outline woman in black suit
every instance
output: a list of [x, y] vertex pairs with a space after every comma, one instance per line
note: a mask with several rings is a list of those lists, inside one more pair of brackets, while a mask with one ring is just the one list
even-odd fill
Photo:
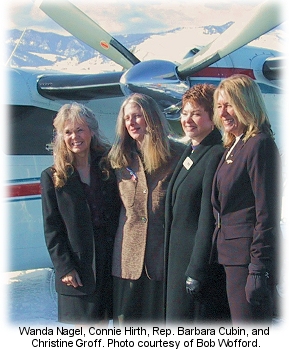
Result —
[[117, 227], [119, 212], [119, 197], [114, 176], [107, 166], [104, 157], [108, 150], [109, 146], [101, 137], [96, 119], [92, 111], [79, 103], [71, 103], [61, 107], [53, 123], [56, 133], [53, 149], [54, 164], [42, 172], [41, 177], [43, 218], [45, 239], [55, 270], [55, 283], [58, 296], [58, 321], [66, 323], [81, 323], [96, 322], [112, 316], [112, 288], [111, 263], [114, 235]]
[[233, 322], [252, 321], [266, 321], [271, 322], [273, 315], [273, 292], [274, 286], [277, 281], [276, 251], [277, 241], [280, 231], [281, 203], [280, 180], [280, 157], [267, 114], [262, 95], [257, 84], [249, 77], [242, 75], [236, 75], [222, 81], [215, 92], [215, 123], [223, 130], [223, 139], [226, 150], [217, 169], [213, 184], [212, 201], [217, 224], [213, 239], [215, 252], [219, 263], [224, 265], [227, 279], [227, 293]]
[[214, 223], [211, 201], [212, 180], [217, 166], [224, 151], [220, 132], [215, 127], [213, 121], [213, 95], [215, 86], [207, 84], [200, 84], [192, 87], [182, 96], [181, 124], [189, 143], [176, 167], [169, 184], [167, 193], [165, 215], [167, 280], [166, 295], [166, 319], [167, 323], [175, 322], [220, 320], [226, 319], [229, 315], [225, 289], [225, 280], [223, 268], [217, 264], [209, 265], [209, 260]]

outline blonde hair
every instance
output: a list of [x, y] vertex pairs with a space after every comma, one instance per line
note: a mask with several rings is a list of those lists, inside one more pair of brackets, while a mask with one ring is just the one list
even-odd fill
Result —
[[83, 105], [75, 102], [71, 104], [64, 104], [59, 110], [54, 120], [53, 125], [55, 129], [55, 134], [53, 142], [53, 151], [54, 161], [53, 170], [54, 168], [53, 178], [55, 187], [59, 188], [64, 186], [70, 174], [72, 174], [74, 170], [75, 155], [67, 147], [64, 140], [64, 129], [67, 121], [74, 123], [86, 124], [92, 132], [92, 136], [90, 145], [90, 149], [103, 153], [108, 150], [109, 144], [105, 138], [100, 133], [98, 123], [94, 114], [90, 109]]
[[213, 120], [216, 126], [222, 131], [223, 137], [223, 142], [225, 147], [230, 147], [235, 139], [234, 135], [223, 130], [223, 126], [217, 107], [217, 103], [219, 95], [222, 92], [226, 94], [238, 120], [244, 126], [245, 130], [243, 141], [246, 142], [249, 138], [254, 136], [260, 132], [264, 132], [274, 138], [263, 97], [259, 88], [256, 82], [248, 76], [240, 74], [236, 74], [221, 81], [214, 93], [214, 116]]
[[130, 136], [125, 126], [124, 113], [125, 106], [126, 106], [130, 103], [134, 103], [141, 107], [147, 127], [143, 142], [142, 143], [141, 152], [145, 168], [148, 173], [152, 173], [154, 171], [167, 161], [170, 156], [170, 146], [168, 137], [170, 133], [169, 125], [164, 115], [155, 101], [149, 96], [137, 93], [131, 95], [123, 102], [118, 115], [116, 127], [116, 136], [115, 141], [108, 155], [112, 168], [116, 169], [128, 166], [133, 155], [132, 150], [135, 150], [135, 141]]

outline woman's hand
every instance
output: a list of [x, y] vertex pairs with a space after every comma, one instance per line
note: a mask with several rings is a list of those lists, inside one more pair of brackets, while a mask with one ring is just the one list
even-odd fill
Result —
[[270, 290], [268, 286], [268, 279], [269, 277], [266, 271], [251, 263], [249, 265], [249, 273], [246, 284], [245, 288], [246, 298], [249, 303], [253, 305], [258, 306], [264, 303], [268, 303], [271, 295]]
[[62, 282], [66, 284], [68, 286], [73, 286], [75, 288], [83, 285], [79, 276], [79, 275], [76, 270], [73, 270], [69, 272], [69, 273], [62, 277]]
[[187, 293], [194, 296], [198, 295], [201, 289], [201, 285], [200, 282], [188, 276], [186, 280], [186, 289]]

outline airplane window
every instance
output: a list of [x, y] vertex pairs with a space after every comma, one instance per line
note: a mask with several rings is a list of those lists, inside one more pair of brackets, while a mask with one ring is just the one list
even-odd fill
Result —
[[32, 106], [26, 106], [12, 105], [8, 107], [8, 124], [9, 136], [6, 147], [6, 154], [15, 155], [51, 155], [51, 150], [47, 145], [51, 143], [53, 135], [53, 129], [52, 125], [53, 119], [56, 113], [55, 111], [45, 109]]

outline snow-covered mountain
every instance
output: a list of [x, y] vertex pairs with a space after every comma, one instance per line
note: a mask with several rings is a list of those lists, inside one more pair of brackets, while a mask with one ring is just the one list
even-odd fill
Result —
[[[20, 30], [15, 29], [7, 32], [5, 44], [7, 59], [11, 56], [9, 63], [11, 66], [22, 67], [35, 67], [33, 68], [60, 70], [69, 72], [84, 71], [94, 73], [109, 71], [120, 70], [121, 67], [79, 40], [72, 36], [66, 36], [49, 32], [45, 33], [29, 29], [23, 34]], [[120, 43], [133, 52], [141, 61], [151, 59], [163, 59], [180, 62], [187, 53], [193, 48], [205, 45], [212, 41], [233, 23], [229, 22], [221, 26], [215, 26], [211, 25], [202, 27], [182, 28], [178, 28], [166, 32], [137, 34], [119, 35], [115, 37]], [[279, 27], [263, 36], [253, 42], [256, 46], [270, 47], [279, 51], [283, 51], [285, 36], [285, 32]]]

